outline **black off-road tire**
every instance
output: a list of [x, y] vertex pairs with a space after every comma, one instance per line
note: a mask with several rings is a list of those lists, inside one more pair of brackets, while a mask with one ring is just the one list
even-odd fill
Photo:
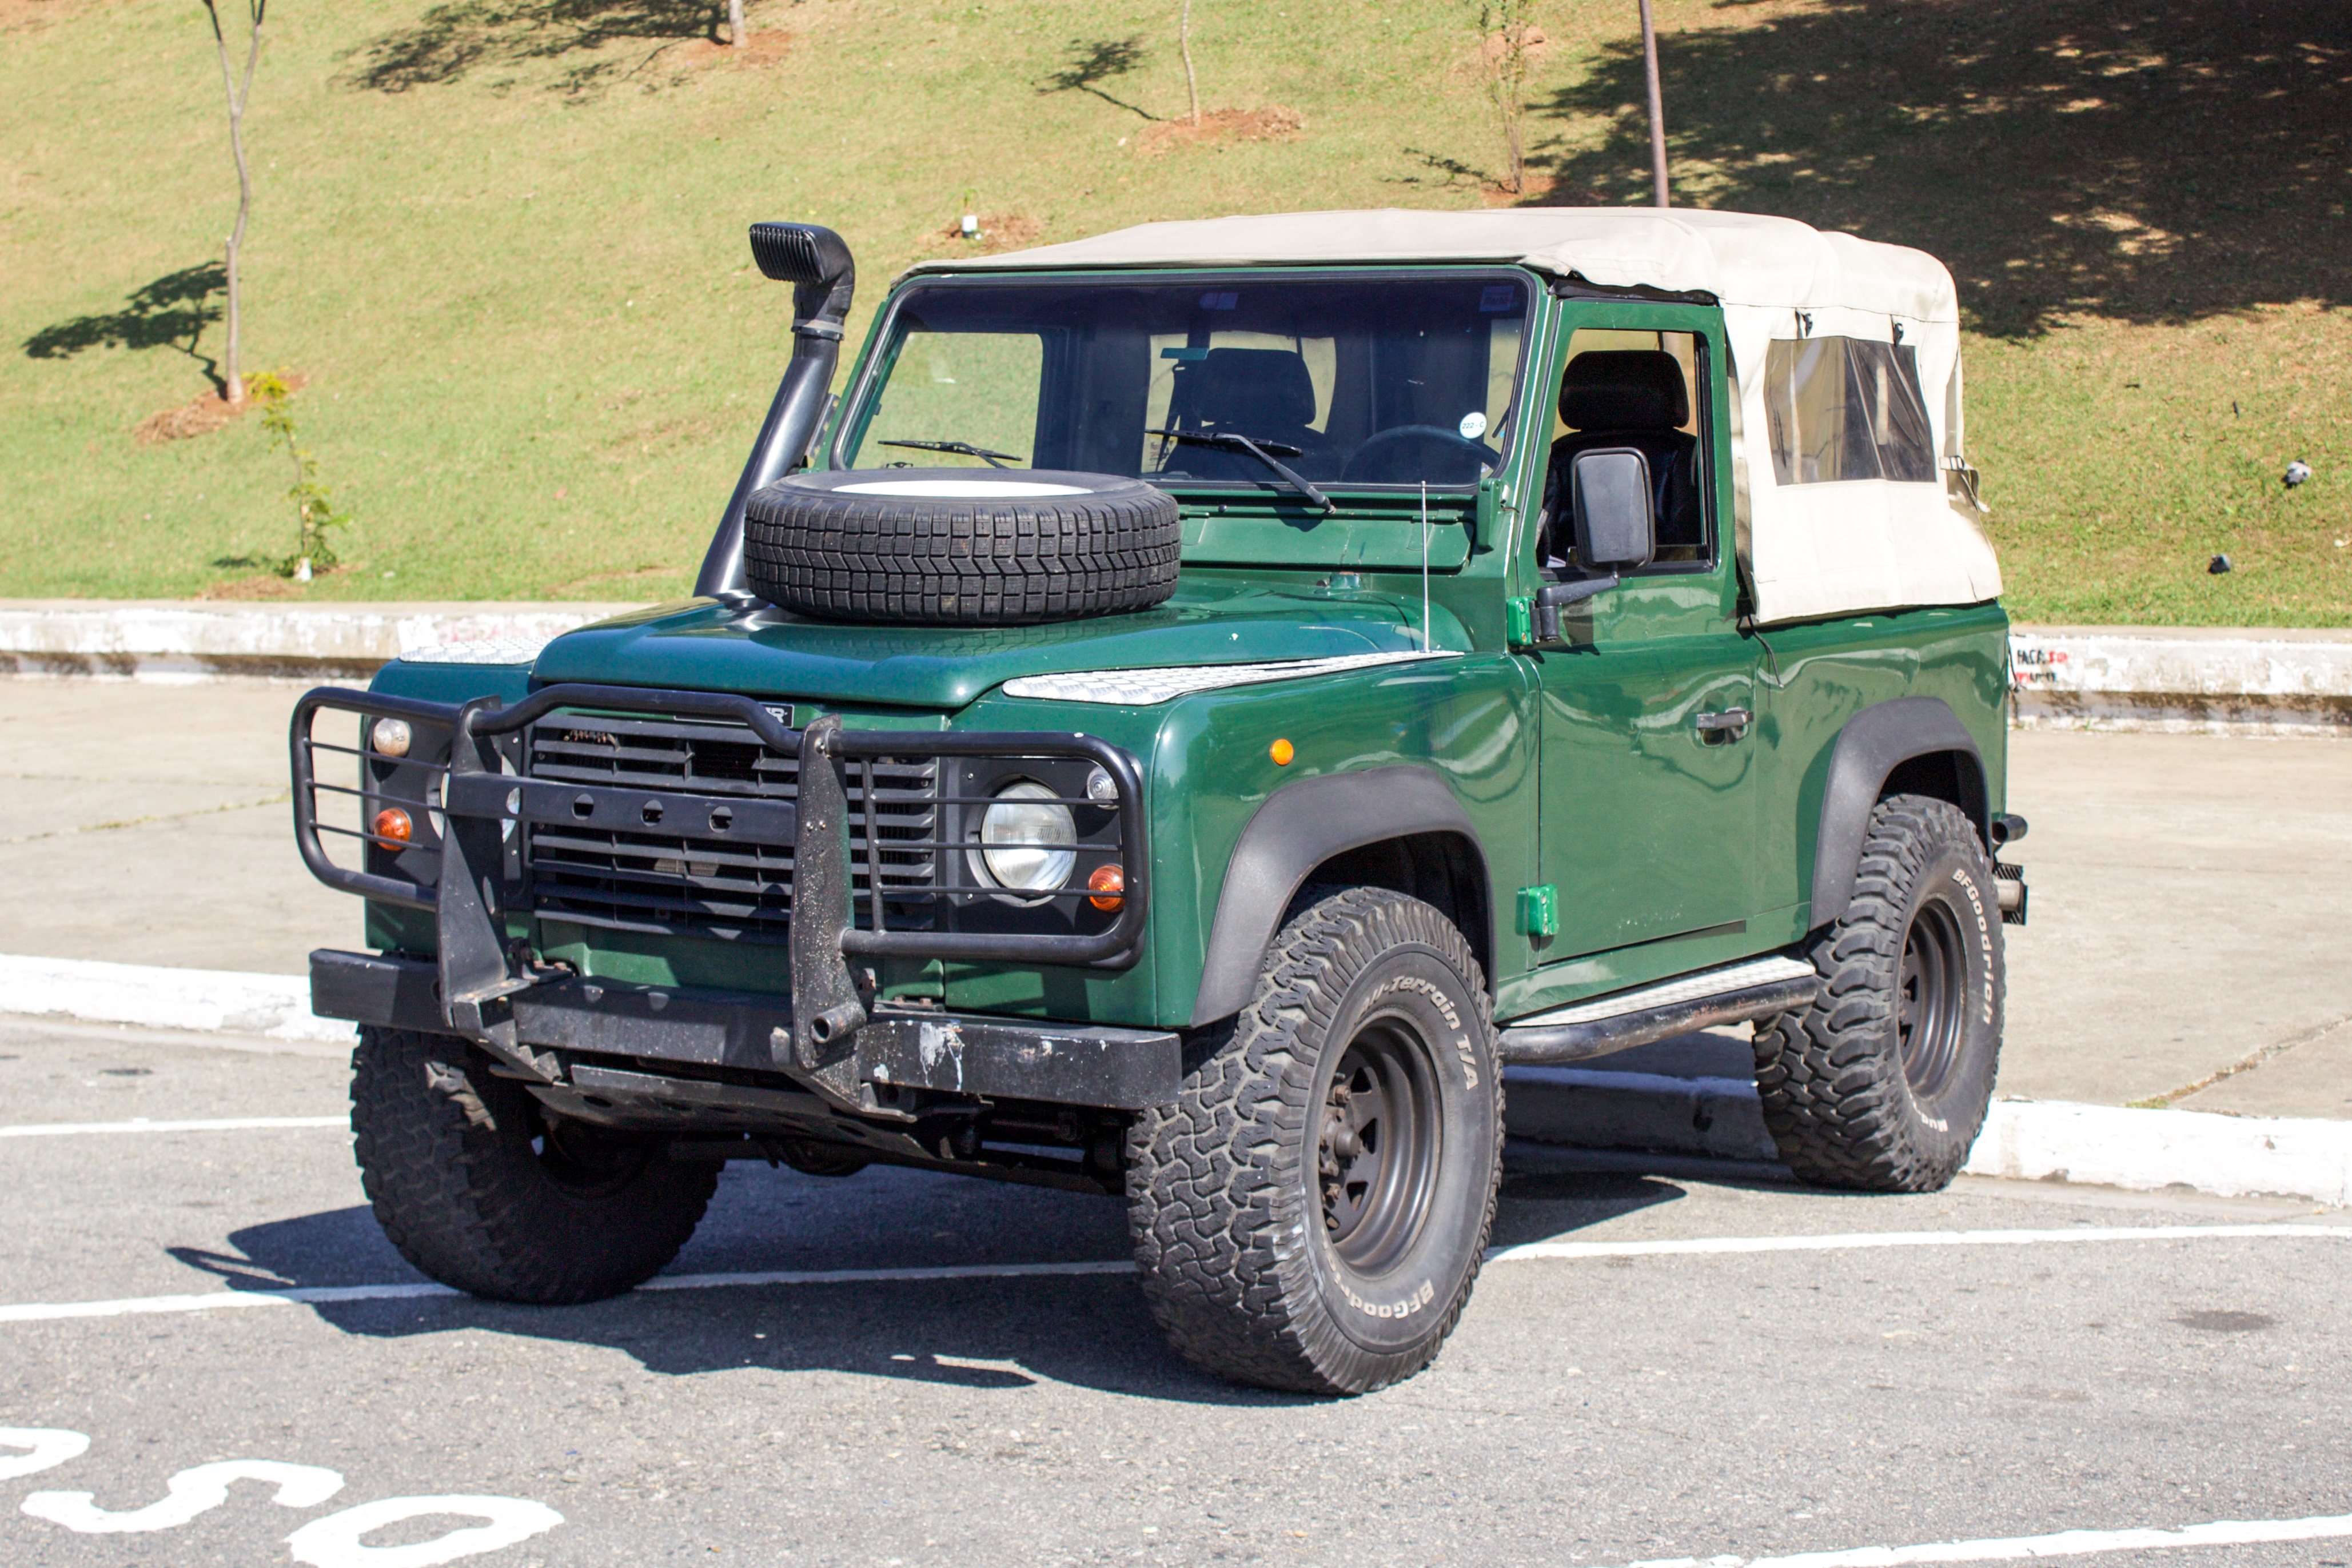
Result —
[[1808, 955], [1822, 979], [1815, 1002], [1757, 1028], [1757, 1078], [1765, 1122], [1791, 1171], [1811, 1184], [1857, 1190], [1918, 1193], [1940, 1189], [1957, 1174], [1982, 1126], [1994, 1084], [2001, 1040], [2005, 967], [1995, 877], [1985, 850], [1969, 819], [1948, 801], [1899, 794], [1879, 800], [1870, 819], [1849, 909], [1813, 940]]
[[1207, 1370], [1241, 1383], [1315, 1395], [1360, 1395], [1411, 1376], [1431, 1362], [1459, 1319], [1480, 1267], [1494, 1214], [1505, 1122], [1491, 1008], [1478, 963], [1461, 934], [1431, 904], [1384, 889], [1312, 889], [1269, 946], [1252, 1002], [1235, 1019], [1195, 1041], [1177, 1104], [1143, 1113], [1129, 1134], [1129, 1216], [1143, 1286], [1156, 1317], [1179, 1352]]
[[481, 1052], [462, 1039], [364, 1027], [353, 1056], [352, 1124], [365, 1193], [387, 1237], [405, 1259], [433, 1279], [478, 1296], [532, 1304], [580, 1303], [625, 1292], [665, 1267], [691, 1235], [716, 1187], [716, 1166], [672, 1162], [659, 1143], [610, 1133], [551, 1116], [520, 1082], [492, 1075]]
[[[793, 475], [751, 497], [745, 514], [745, 569], [751, 590], [783, 609], [814, 616], [871, 622], [988, 627], [1063, 621], [1148, 608], [1173, 593], [1180, 562], [1179, 511], [1171, 496], [1137, 479], [1076, 472], [961, 469], [819, 471]], [[941, 487], [948, 494], [872, 494], [881, 485], [897, 488]]]

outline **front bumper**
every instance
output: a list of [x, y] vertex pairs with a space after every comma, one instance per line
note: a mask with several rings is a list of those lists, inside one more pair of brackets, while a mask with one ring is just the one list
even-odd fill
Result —
[[[869, 977], [849, 960], [867, 956], [1122, 967], [1136, 961], [1150, 903], [1150, 863], [1139, 769], [1131, 755], [1096, 737], [1062, 734], [846, 730], [832, 716], [796, 728], [764, 704], [733, 695], [559, 684], [505, 707], [495, 697], [456, 706], [323, 687], [297, 703], [291, 734], [295, 832], [306, 865], [326, 885], [435, 916], [437, 955], [432, 962], [326, 952], [313, 956], [314, 1004], [320, 1015], [450, 1033], [475, 1040], [533, 1077], [547, 1078], [534, 1045], [786, 1072], [846, 1110], [869, 1103], [877, 1083], [1125, 1108], [1173, 1100], [1173, 1034], [962, 1018], [877, 1006]], [[854, 858], [849, 769], [864, 764], [870, 815], [874, 763], [908, 757], [1079, 760], [1103, 768], [1116, 785], [1116, 846], [1126, 881], [1117, 916], [1099, 931], [1028, 932], [889, 929], [878, 848], [934, 851], [944, 867], [970, 858], [963, 842], [884, 843], [869, 815], [863, 824], [866, 863]], [[526, 836], [542, 828], [626, 831], [647, 822], [706, 821], [731, 845], [790, 850], [789, 998], [632, 988], [539, 967], [513, 929], [534, 911]], [[798, 759], [794, 799], [757, 799], [683, 789], [606, 788], [535, 778], [516, 765], [527, 727], [557, 712], [706, 721], [736, 727], [772, 755]], [[335, 862], [323, 847], [317, 758], [324, 750], [357, 756], [362, 841], [382, 807], [439, 828], [438, 857], [427, 876], [352, 869]], [[404, 718], [421, 734], [447, 737], [447, 762], [375, 751], [374, 718]], [[317, 740], [310, 731], [320, 711], [349, 712], [362, 723], [356, 748]], [[405, 779], [417, 794], [403, 797], [383, 781]], [[973, 801], [943, 791], [940, 801], [968, 808]]]
[[[855, 1033], [850, 1072], [812, 1082], [831, 1109], [863, 1115], [897, 1115], [906, 1093], [1030, 1101], [1126, 1111], [1174, 1103], [1180, 1075], [1180, 1037], [1173, 1032], [1032, 1021], [882, 1006]], [[775, 1059], [790, 1038], [792, 1011], [781, 998], [751, 994], [646, 987], [562, 976], [503, 998], [513, 1038], [535, 1077], [580, 1079], [578, 1065], [566, 1076], [560, 1069], [574, 1054], [709, 1070], [775, 1071]], [[310, 955], [312, 1008], [319, 1016], [391, 1028], [446, 1032], [435, 964], [391, 956], [321, 950]], [[540, 1051], [567, 1053], [551, 1064]]]

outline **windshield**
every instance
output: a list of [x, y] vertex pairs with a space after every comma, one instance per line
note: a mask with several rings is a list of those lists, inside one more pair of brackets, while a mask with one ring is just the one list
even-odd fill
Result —
[[839, 455], [845, 467], [1008, 465], [1133, 476], [1164, 486], [1265, 486], [1289, 495], [1316, 486], [1466, 486], [1501, 467], [1514, 419], [1528, 303], [1526, 277], [1491, 270], [1381, 277], [1314, 276], [1029, 281], [961, 278], [915, 284], [901, 295], [872, 375], [845, 425]]

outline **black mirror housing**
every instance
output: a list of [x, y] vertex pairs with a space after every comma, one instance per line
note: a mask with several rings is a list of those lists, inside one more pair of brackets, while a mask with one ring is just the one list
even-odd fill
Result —
[[1573, 457], [1571, 493], [1573, 540], [1579, 561], [1588, 570], [1624, 571], [1649, 564], [1654, 550], [1654, 501], [1648, 458], [1633, 447], [1592, 448]]

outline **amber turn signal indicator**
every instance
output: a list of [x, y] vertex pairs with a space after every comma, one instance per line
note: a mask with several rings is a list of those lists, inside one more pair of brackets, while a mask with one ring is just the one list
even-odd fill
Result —
[[1270, 756], [1277, 766], [1288, 766], [1296, 756], [1294, 745], [1286, 738], [1276, 738], [1270, 747]]
[[1107, 863], [1097, 868], [1088, 878], [1089, 903], [1097, 909], [1108, 912], [1118, 911], [1123, 906], [1124, 877], [1122, 867], [1116, 863]]
[[378, 812], [373, 820], [374, 833], [378, 840], [386, 843], [406, 844], [413, 837], [413, 823], [405, 812], [395, 808], [388, 808]]

